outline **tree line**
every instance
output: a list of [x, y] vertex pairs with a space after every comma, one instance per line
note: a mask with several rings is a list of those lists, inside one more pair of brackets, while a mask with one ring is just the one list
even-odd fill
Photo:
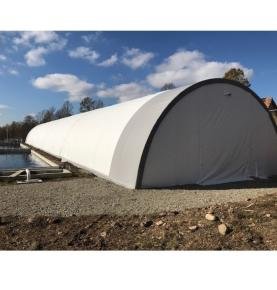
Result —
[[[4, 140], [8, 139], [9, 140], [16, 139], [25, 140], [30, 130], [37, 125], [67, 117], [72, 116], [73, 114], [73, 105], [69, 101], [65, 101], [61, 107], [57, 109], [53, 106], [47, 109], [40, 111], [36, 116], [28, 115], [21, 121], [17, 121], [19, 122], [14, 121], [10, 124], [4, 126], [0, 126], [0, 140]], [[81, 100], [79, 107], [79, 112], [82, 113], [104, 107], [102, 100], [94, 100], [90, 97], [86, 97]]]
[[[53, 107], [51, 107], [38, 113], [35, 117], [30, 115], [26, 116], [23, 121], [19, 122], [13, 122], [5, 126], [0, 127], [0, 140], [11, 139], [20, 139], [25, 140], [30, 130], [37, 125], [40, 124], [59, 119], [73, 115], [73, 106], [69, 101], [65, 101], [63, 105], [57, 110]], [[249, 87], [250, 83], [244, 74], [244, 72], [242, 69], [232, 68], [224, 74], [223, 78], [237, 81], [246, 86]], [[90, 97], [86, 97], [80, 101], [79, 113], [82, 113], [93, 110], [103, 107], [103, 102], [100, 100], [94, 100]], [[176, 88], [173, 83], [167, 83], [159, 90], [162, 91]]]

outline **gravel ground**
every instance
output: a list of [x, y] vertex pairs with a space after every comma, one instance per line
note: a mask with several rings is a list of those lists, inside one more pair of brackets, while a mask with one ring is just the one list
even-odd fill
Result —
[[97, 177], [89, 178], [77, 178], [49, 181], [39, 184], [18, 185], [14, 184], [0, 184], [0, 216], [24, 216], [43, 215], [47, 216], [96, 215], [104, 214], [123, 215], [134, 215], [151, 214], [166, 211], [181, 211], [185, 209], [205, 207], [216, 204], [222, 204], [228, 202], [235, 202], [244, 201], [248, 198], [253, 198], [277, 192], [277, 183], [250, 183], [236, 184], [212, 187], [188, 187], [176, 189], [170, 189], [132, 190], [121, 187]]
[[[0, 218], [0, 250], [7, 250], [277, 250], [277, 215], [276, 210], [277, 194], [268, 195], [240, 202], [230, 203], [203, 208], [190, 208], [181, 212], [175, 211], [144, 215], [95, 215], [60, 217], [49, 217], [45, 216], [27, 217], [10, 216]], [[206, 215], [208, 210], [213, 212], [214, 220], [207, 220]]]

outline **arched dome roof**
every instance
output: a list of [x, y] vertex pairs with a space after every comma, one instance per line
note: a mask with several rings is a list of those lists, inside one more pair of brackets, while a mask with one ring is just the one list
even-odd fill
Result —
[[162, 92], [134, 100], [43, 124], [36, 127], [27, 135], [26, 143], [103, 177], [130, 188], [171, 186], [190, 183], [209, 184], [243, 180], [248, 179], [252, 176], [263, 177], [276, 174], [277, 143], [276, 126], [259, 97], [251, 90], [236, 82], [222, 79], [212, 79], [200, 82], [187, 88], [183, 87]]

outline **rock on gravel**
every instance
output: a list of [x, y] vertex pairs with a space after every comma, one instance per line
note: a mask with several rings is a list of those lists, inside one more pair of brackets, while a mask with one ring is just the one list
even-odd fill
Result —
[[27, 223], [31, 224], [35, 221], [35, 217], [30, 217], [27, 219]]
[[158, 226], [163, 225], [164, 222], [161, 220], [158, 221], [154, 223], [156, 224], [154, 225]]
[[215, 215], [211, 213], [207, 213], [205, 216], [206, 219], [210, 221], [215, 221], [216, 220], [216, 216]]
[[100, 233], [100, 235], [102, 238], [106, 238], [107, 234], [105, 231], [104, 231]]
[[221, 235], [226, 235], [228, 231], [228, 228], [226, 224], [222, 224], [218, 225], [218, 230]]
[[197, 230], [198, 228], [199, 227], [195, 225], [193, 226], [189, 226], [189, 230], [192, 231], [192, 232]]

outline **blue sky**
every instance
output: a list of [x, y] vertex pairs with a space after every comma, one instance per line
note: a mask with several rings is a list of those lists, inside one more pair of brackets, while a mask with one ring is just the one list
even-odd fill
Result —
[[138, 97], [157, 91], [164, 83], [172, 82], [177, 86], [188, 85], [201, 80], [214, 77], [221, 77], [225, 71], [232, 67], [242, 67], [251, 82], [251, 88], [260, 96], [277, 96], [277, 59], [276, 55], [277, 47], [277, 32], [88, 32], [47, 32], [0, 32], [0, 125], [16, 120], [22, 120], [25, 115], [37, 113], [42, 110], [51, 106], [58, 108], [66, 100], [71, 100], [77, 113], [79, 101], [85, 96], [89, 96], [102, 99], [105, 105], [126, 101]]

